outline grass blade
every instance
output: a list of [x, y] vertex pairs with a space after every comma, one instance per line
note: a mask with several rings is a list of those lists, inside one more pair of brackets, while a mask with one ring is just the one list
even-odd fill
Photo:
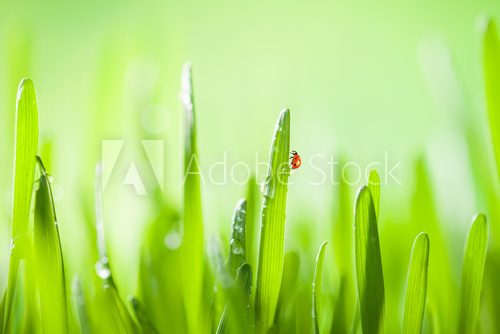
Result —
[[378, 172], [375, 170], [370, 170], [368, 181], [368, 186], [370, 190], [372, 197], [376, 214], [377, 220], [379, 219], [380, 196], [380, 178]]
[[426, 233], [422, 232], [416, 238], [413, 245], [411, 254], [407, 285], [406, 294], [406, 298], [404, 312], [403, 333], [421, 333], [424, 315], [427, 290], [427, 281], [429, 250], [429, 239]]
[[249, 332], [250, 328], [248, 320], [248, 307], [251, 290], [252, 280], [252, 272], [251, 267], [248, 263], [244, 263], [237, 269], [235, 283], [229, 294], [229, 302], [225, 305], [217, 330], [216, 334]]
[[282, 331], [287, 332], [291, 331], [290, 324], [286, 320], [289, 313], [293, 313], [295, 311], [294, 298], [297, 293], [298, 284], [297, 283], [300, 270], [300, 257], [297, 252], [291, 251], [293, 252], [287, 252], [284, 257], [283, 274], [278, 301], [275, 314], [274, 325], [281, 329]]
[[142, 330], [142, 333], [147, 334], [154, 334], [159, 333], [155, 326], [150, 319], [149, 315], [147, 313], [143, 304], [134, 296], [129, 296], [129, 302], [135, 314], [139, 324]]
[[184, 298], [189, 332], [200, 332], [201, 318], [201, 304], [202, 298], [204, 246], [200, 181], [200, 174], [197, 151], [195, 117], [190, 64], [186, 64], [183, 68], [181, 82], [182, 87], [181, 94], [181, 100], [184, 109], [186, 122], [185, 126], [186, 130], [184, 148], [184, 206], [183, 221], [184, 225], [182, 245], [181, 246], [181, 261], [190, 265], [183, 265], [181, 272], [183, 284]]
[[102, 164], [98, 164], [96, 168], [95, 197], [96, 228], [99, 259], [95, 267], [97, 276], [101, 279], [97, 290], [94, 305], [95, 319], [93, 322], [97, 327], [93, 331], [101, 332], [124, 333], [130, 333], [137, 332], [138, 329], [126, 307], [119, 295], [112, 276], [109, 259], [107, 254], [104, 230], [102, 204]]
[[34, 246], [37, 269], [37, 282], [40, 300], [40, 306], [43, 331], [47, 333], [66, 333], [68, 329], [66, 289], [63, 257], [62, 253], [55, 209], [53, 202], [50, 176], [48, 176], [44, 167], [41, 159], [37, 157], [38, 166], [40, 171], [40, 178], [38, 182], [38, 187], [35, 198], [34, 241]]
[[12, 239], [7, 291], [6, 289], [5, 313], [3, 327], [3, 331], [6, 333], [9, 327], [10, 317], [14, 295], [21, 254], [17, 254], [19, 249], [22, 250], [23, 246], [22, 244], [29, 219], [35, 168], [35, 157], [37, 152], [38, 142], [38, 111], [36, 94], [34, 86], [30, 79], [23, 79], [19, 86], [17, 94], [14, 160], [13, 218], [12, 231]]
[[85, 295], [83, 289], [82, 285], [78, 276], [75, 276], [72, 283], [72, 288], [73, 300], [75, 305], [76, 311], [81, 333], [84, 334], [91, 333], [91, 327], [90, 318], [88, 312], [87, 300]]
[[246, 214], [246, 201], [243, 199], [238, 202], [233, 216], [232, 233], [230, 244], [230, 250], [228, 260], [228, 269], [232, 276], [234, 277], [238, 268], [244, 263], [246, 262], [246, 245], [245, 236]]
[[313, 299], [312, 304], [312, 314], [314, 326], [315, 333], [320, 333], [319, 318], [320, 313], [321, 315], [321, 303], [322, 281], [324, 257], [327, 241], [324, 241], [319, 250], [317, 255], [312, 288], [312, 295]]
[[271, 148], [270, 165], [263, 190], [263, 202], [261, 220], [261, 227], [259, 253], [255, 308], [257, 327], [261, 332], [265, 332], [272, 324], [276, 307], [278, 300], [283, 271], [284, 251], [284, 234], [288, 177], [290, 173], [290, 168], [288, 164], [290, 147], [290, 112], [287, 108], [281, 114], [277, 123]]
[[381, 333], [385, 331], [385, 300], [383, 276], [380, 247], [377, 226], [376, 212], [370, 190], [367, 186], [363, 186], [360, 190], [357, 197], [355, 211], [355, 245], [356, 271], [361, 324], [364, 333]]
[[258, 234], [257, 225], [259, 194], [259, 192], [255, 178], [255, 176], [251, 176], [249, 180], [247, 185], [246, 196], [247, 205], [246, 210], [246, 226], [245, 230], [246, 248], [246, 254], [247, 262], [250, 264], [252, 268], [257, 268], [257, 256]]
[[461, 295], [459, 318], [459, 333], [474, 333], [476, 330], [479, 310], [483, 276], [488, 242], [488, 226], [486, 218], [483, 214], [479, 214], [474, 219], [467, 238], [462, 270]]
[[495, 23], [491, 19], [488, 23], [483, 39], [483, 65], [485, 85], [487, 110], [489, 115], [489, 121], [498, 174], [500, 180], [500, 96], [498, 92], [500, 89], [500, 44]]

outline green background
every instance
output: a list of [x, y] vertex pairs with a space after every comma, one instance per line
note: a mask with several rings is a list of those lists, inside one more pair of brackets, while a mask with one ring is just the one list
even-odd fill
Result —
[[[474, 213], [481, 211], [489, 215], [487, 191], [498, 193], [498, 182], [494, 173], [485, 106], [481, 57], [481, 36], [486, 16], [500, 18], [500, 6], [494, 1], [253, 1], [244, 3], [229, 1], [109, 1], [59, 2], [0, 1], [0, 215], [1, 223], [0, 282], [5, 287], [10, 229], [14, 115], [17, 85], [24, 76], [32, 78], [37, 89], [40, 114], [41, 147], [51, 147], [52, 157], [48, 169], [54, 176], [54, 190], [65, 259], [69, 273], [80, 272], [90, 245], [84, 230], [93, 201], [94, 166], [101, 158], [101, 140], [124, 139], [134, 160], [138, 153], [137, 142], [142, 139], [165, 139], [165, 196], [179, 207], [182, 196], [181, 134], [182, 116], [179, 97], [181, 65], [189, 59], [193, 67], [199, 153], [202, 171], [206, 176], [211, 165], [227, 155], [229, 167], [240, 161], [254, 167], [256, 154], [266, 162], [274, 123], [281, 108], [290, 107], [292, 120], [291, 145], [305, 159], [302, 168], [293, 174], [288, 199], [286, 248], [298, 250], [312, 262], [334, 213], [335, 187], [328, 182], [313, 186], [322, 176], [307, 163], [316, 154], [358, 163], [364, 169], [369, 162], [384, 162], [386, 151], [390, 165], [401, 163], [395, 173], [401, 184], [385, 178], [382, 170], [381, 234], [384, 265], [404, 276], [407, 266], [399, 268], [391, 254], [384, 254], [384, 241], [404, 244], [402, 257], [407, 258], [413, 235], [396, 238], [411, 214], [411, 202], [415, 189], [415, 162], [423, 157], [428, 165], [439, 215], [448, 237], [453, 278], [458, 285], [461, 256], [467, 228]], [[148, 210], [149, 196], [137, 196], [131, 187], [121, 184], [129, 160], [123, 158], [105, 193], [105, 226], [116, 281], [124, 295], [135, 288], [141, 236], [145, 223], [152, 215]], [[244, 193], [246, 186], [229, 183], [223, 186], [208, 183], [202, 187], [206, 235], [228, 235], [233, 206]], [[326, 160], [318, 158], [317, 165], [327, 171]], [[356, 188], [367, 181], [363, 179], [352, 186], [352, 198]]]

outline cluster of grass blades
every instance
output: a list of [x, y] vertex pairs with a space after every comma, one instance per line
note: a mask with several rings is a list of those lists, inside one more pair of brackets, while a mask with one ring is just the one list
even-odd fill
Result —
[[[0, 327], [3, 333], [25, 332], [60, 333], [74, 332], [89, 333], [185, 333], [253, 333], [326, 332], [379, 333], [389, 332], [388, 325], [396, 315], [388, 314], [379, 230], [381, 219], [380, 204], [381, 200], [380, 177], [376, 171], [371, 170], [366, 185], [359, 189], [354, 206], [354, 216], [350, 215], [349, 190], [340, 186], [339, 215], [341, 223], [331, 241], [338, 269], [337, 294], [332, 298], [325, 286], [329, 263], [326, 240], [321, 244], [315, 261], [309, 261], [314, 273], [301, 278], [301, 261], [305, 260], [296, 252], [285, 253], [285, 232], [290, 150], [290, 111], [286, 109], [279, 115], [272, 139], [268, 171], [260, 198], [253, 178], [249, 182], [245, 198], [237, 202], [232, 221], [230, 242], [223, 247], [215, 241], [213, 254], [206, 255], [196, 131], [196, 116], [194, 106], [191, 67], [187, 64], [182, 71], [181, 99], [185, 117], [184, 170], [184, 193], [182, 210], [178, 210], [159, 198], [154, 199], [156, 216], [146, 230], [141, 252], [137, 290], [125, 302], [114, 281], [105, 241], [102, 193], [102, 165], [97, 165], [95, 193], [95, 237], [98, 257], [92, 282], [75, 277], [69, 285], [66, 275], [50, 176], [38, 154], [38, 112], [35, 90], [31, 80], [22, 80], [17, 97], [14, 171], [12, 239], [8, 283], [0, 305]], [[486, 260], [489, 230], [485, 215], [479, 214], [474, 218], [467, 237], [463, 261], [456, 320], [452, 327], [462, 334], [478, 331], [483, 277]], [[433, 314], [427, 305], [429, 278], [440, 274], [429, 269], [433, 257], [431, 243], [439, 244], [441, 240], [433, 241], [431, 231], [416, 234], [408, 262], [401, 332], [406, 333], [421, 333]], [[494, 25], [490, 22], [485, 35], [485, 64], [487, 95], [495, 152], [498, 153], [498, 98], [493, 91], [500, 86], [499, 47]], [[34, 193], [34, 210], [31, 216], [31, 204]], [[261, 199], [260, 216], [256, 213]], [[328, 297], [332, 305], [322, 302]], [[227, 257], [221, 249], [228, 248]]]

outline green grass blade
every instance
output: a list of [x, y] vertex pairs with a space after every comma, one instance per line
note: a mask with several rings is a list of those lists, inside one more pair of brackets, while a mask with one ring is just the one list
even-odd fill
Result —
[[38, 142], [38, 111], [36, 94], [34, 86], [30, 79], [24, 79], [20, 84], [17, 95], [15, 135], [14, 172], [13, 209], [12, 240], [8, 279], [8, 284], [6, 292], [5, 312], [3, 328], [4, 332], [8, 330], [20, 259], [23, 247], [23, 241], [29, 219], [35, 168], [35, 157], [37, 152]]
[[143, 304], [134, 296], [129, 296], [129, 302], [135, 314], [139, 324], [142, 330], [142, 333], [147, 334], [154, 334], [159, 333], [155, 326], [152, 322]]
[[96, 234], [99, 257], [95, 267], [96, 273], [100, 280], [96, 293], [93, 310], [93, 319], [92, 323], [97, 327], [92, 330], [96, 332], [129, 333], [137, 332], [138, 329], [125, 305], [119, 295], [112, 276], [109, 259], [107, 254], [104, 230], [102, 205], [103, 201], [102, 196], [102, 164], [98, 164], [96, 168], [95, 193]]
[[197, 151], [195, 117], [190, 64], [186, 64], [183, 69], [181, 84], [182, 88], [181, 93], [181, 99], [185, 114], [185, 130], [186, 128], [184, 147], [184, 187], [183, 238], [181, 248], [181, 261], [190, 265], [183, 265], [181, 272], [183, 284], [184, 298], [189, 331], [195, 333], [200, 331], [201, 320], [200, 307], [202, 298], [204, 246], [200, 181], [200, 174]]
[[83, 334], [91, 333], [91, 327], [90, 318], [88, 313], [88, 309], [87, 302], [80, 279], [76, 276], [73, 280], [72, 284], [72, 288], [73, 300], [75, 305], [76, 311], [81, 332]]
[[491, 19], [488, 23], [483, 39], [483, 65], [486, 96], [486, 103], [489, 116], [489, 121], [498, 174], [500, 180], [500, 96], [498, 92], [500, 89], [500, 43], [495, 23]]
[[406, 291], [406, 298], [404, 312], [403, 333], [421, 333], [424, 315], [426, 301], [427, 287], [428, 261], [429, 257], [429, 239], [426, 233], [422, 232], [415, 239], [412, 249]]
[[483, 276], [488, 242], [488, 226], [486, 218], [483, 214], [479, 214], [474, 219], [467, 238], [462, 270], [461, 295], [459, 318], [459, 333], [474, 333], [476, 330], [479, 310]]
[[246, 210], [246, 226], [245, 231], [246, 241], [246, 255], [247, 261], [253, 268], [257, 268], [257, 256], [258, 234], [257, 226], [259, 194], [259, 192], [256, 181], [254, 176], [251, 176], [249, 180], [247, 185], [246, 196], [247, 205]]
[[361, 324], [364, 333], [381, 333], [385, 331], [385, 300], [383, 274], [375, 208], [370, 190], [367, 186], [363, 186], [360, 190], [357, 197], [355, 211], [355, 245], [356, 271]]
[[284, 257], [283, 274], [283, 278], [281, 283], [280, 292], [275, 314], [274, 324], [286, 331], [287, 324], [282, 313], [286, 313], [287, 309], [293, 309], [294, 303], [293, 299], [296, 294], [298, 285], [297, 282], [300, 271], [300, 257], [298, 253], [294, 251], [290, 252], [287, 252]]
[[156, 209], [159, 213], [149, 224], [145, 232], [141, 254], [137, 295], [146, 308], [157, 329], [161, 332], [182, 333], [187, 332], [184, 308], [178, 306], [183, 304], [182, 287], [182, 280], [180, 275], [172, 275], [172, 272], [180, 273], [181, 267], [179, 246], [181, 241], [179, 213], [167, 203], [161, 203], [160, 207]]
[[233, 216], [232, 233], [230, 244], [230, 250], [228, 260], [228, 269], [233, 277], [236, 275], [236, 271], [242, 264], [246, 262], [246, 248], [245, 233], [246, 211], [246, 201], [243, 199], [238, 202]]
[[38, 182], [38, 187], [35, 198], [34, 241], [34, 246], [37, 269], [37, 280], [40, 302], [40, 307], [43, 331], [47, 333], [64, 333], [68, 331], [67, 305], [66, 296], [66, 289], [63, 258], [52, 195], [50, 176], [47, 175], [41, 159], [37, 157], [38, 166], [40, 171], [40, 178]]
[[315, 333], [320, 333], [319, 318], [320, 313], [321, 315], [321, 307], [322, 287], [323, 265], [324, 261], [324, 257], [327, 241], [325, 241], [321, 246], [317, 255], [315, 268], [314, 273], [314, 277], [312, 289], [312, 299], [313, 297], [312, 306], [312, 314], [314, 326]]
[[249, 332], [251, 328], [248, 318], [249, 317], [248, 308], [252, 282], [252, 271], [251, 267], [248, 263], [244, 263], [237, 269], [235, 283], [229, 294], [229, 300], [225, 306], [216, 332], [217, 334], [232, 333], [242, 333]]
[[255, 308], [257, 327], [261, 332], [265, 332], [272, 324], [276, 307], [278, 300], [283, 270], [285, 221], [286, 203], [288, 177], [290, 173], [290, 168], [288, 164], [290, 147], [290, 111], [287, 109], [282, 112], [277, 123], [271, 148], [270, 166], [263, 190], [263, 202], [261, 220], [261, 227], [259, 253]]
[[377, 220], [379, 219], [380, 197], [380, 178], [378, 172], [375, 170], [371, 170], [369, 174], [368, 182], [368, 186], [370, 190], [372, 197], [376, 214]]

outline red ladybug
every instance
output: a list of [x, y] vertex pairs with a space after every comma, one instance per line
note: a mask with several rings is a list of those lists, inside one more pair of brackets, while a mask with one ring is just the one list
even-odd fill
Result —
[[293, 169], [298, 169], [301, 165], [302, 161], [300, 156], [299, 155], [296, 151], [291, 151], [290, 154], [291, 154], [290, 159], [290, 167]]

